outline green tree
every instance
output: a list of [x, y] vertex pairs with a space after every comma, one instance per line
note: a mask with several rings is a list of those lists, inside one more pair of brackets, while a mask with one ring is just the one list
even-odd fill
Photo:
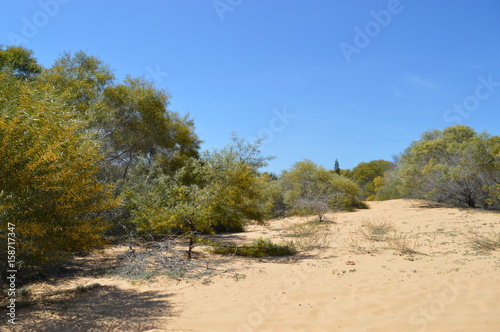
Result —
[[112, 164], [120, 169], [124, 178], [125, 178], [129, 169], [141, 159], [145, 159], [150, 164], [157, 162], [161, 165], [166, 173], [171, 173], [183, 166], [189, 158], [198, 157], [198, 152], [200, 141], [194, 131], [194, 123], [187, 116], [181, 117], [176, 113], [168, 111], [169, 95], [162, 90], [156, 89], [153, 85], [142, 79], [134, 79], [128, 76], [123, 83], [115, 86], [110, 86], [105, 89], [101, 106], [101, 111], [109, 116], [103, 127], [107, 128], [106, 138], [109, 143], [107, 155]]
[[97, 131], [100, 135], [101, 145], [105, 157], [103, 161], [106, 171], [101, 173], [110, 181], [114, 182], [127, 177], [131, 169], [141, 163], [145, 163], [150, 167], [156, 163], [160, 163], [165, 171], [171, 173], [182, 167], [189, 158], [198, 156], [200, 141], [194, 131], [194, 123], [186, 116], [182, 117], [168, 110], [170, 95], [143, 79], [127, 77], [122, 83], [116, 85], [114, 75], [108, 66], [96, 57], [88, 55], [81, 51], [74, 54], [66, 53], [50, 68], [44, 71], [40, 79], [49, 85], [55, 87], [68, 102], [88, 124], [89, 129]]
[[191, 234], [187, 257], [191, 258], [191, 252], [196, 239], [196, 234], [200, 232], [209, 233], [216, 231], [242, 229], [249, 220], [263, 221], [267, 211], [265, 192], [265, 183], [257, 169], [266, 164], [266, 158], [260, 158], [258, 147], [234, 138], [232, 144], [225, 148], [204, 153], [199, 159], [192, 159], [188, 164], [173, 175], [164, 174], [158, 177], [153, 176], [151, 181], [141, 183], [129, 190], [126, 196], [132, 215], [132, 220], [141, 232], [150, 232], [161, 234], [178, 232]]
[[60, 94], [64, 94], [68, 103], [76, 109], [77, 113], [88, 121], [89, 125], [97, 128], [105, 132], [109, 129], [105, 125], [109, 119], [110, 115], [97, 106], [103, 97], [104, 90], [108, 87], [114, 85], [115, 77], [109, 66], [105, 64], [97, 57], [88, 55], [84, 51], [80, 51], [73, 54], [66, 52], [59, 58], [55, 62], [51, 67], [43, 71], [40, 79], [56, 89]]
[[373, 200], [377, 191], [380, 190], [382, 184], [381, 179], [377, 179], [377, 183], [374, 182], [376, 178], [380, 177], [384, 177], [385, 173], [394, 165], [390, 162], [385, 160], [374, 160], [369, 162], [362, 162], [352, 169], [350, 176], [358, 185], [361, 188], [363, 197], [369, 200]]
[[[98, 181], [97, 176], [99, 169], [97, 165], [102, 157], [99, 152], [99, 146], [93, 134], [85, 129], [86, 125], [76, 117], [74, 112], [56, 92], [41, 84], [16, 81], [0, 73], [0, 89], [2, 93], [0, 100], [0, 216], [1, 225], [0, 236], [6, 244], [6, 231], [8, 223], [15, 224], [17, 258], [24, 278], [39, 273], [68, 259], [73, 252], [89, 250], [103, 243], [102, 236], [107, 226], [99, 213], [116, 206], [117, 202], [112, 196], [110, 187]], [[0, 249], [2, 257], [6, 257], [6, 246]], [[8, 271], [4, 266], [2, 272]]]
[[359, 188], [353, 181], [343, 176], [331, 172], [309, 160], [304, 160], [293, 165], [291, 169], [283, 172], [280, 178], [280, 183], [283, 188], [284, 196], [284, 202], [293, 210], [297, 212], [308, 213], [315, 212], [318, 216], [320, 221], [323, 221], [324, 215], [332, 209], [352, 209], [356, 207], [365, 207], [365, 205], [357, 200], [359, 193]]
[[337, 159], [335, 160], [334, 169], [335, 173], [338, 173], [336, 174], [341, 175], [341, 171], [339, 163]]
[[16, 78], [21, 79], [30, 79], [35, 77], [42, 72], [42, 68], [34, 57], [32, 51], [20, 46], [9, 46], [4, 49], [0, 44], [0, 70], [9, 74], [13, 74]]
[[500, 203], [498, 199], [492, 192], [500, 182], [500, 159], [498, 155], [500, 148], [500, 136], [491, 136], [485, 133], [477, 134], [472, 128], [462, 125], [457, 125], [440, 130], [435, 130], [424, 133], [421, 140], [412, 143], [401, 158], [399, 169], [399, 177], [401, 182], [400, 191], [405, 197], [426, 198], [462, 206], [500, 208]]
[[[117, 83], [109, 66], [97, 58], [81, 51], [73, 54], [65, 53], [49, 68], [43, 71], [39, 78], [40, 84], [44, 84], [49, 88], [54, 88], [67, 104], [75, 109], [76, 116], [86, 123], [87, 130], [97, 133], [97, 138], [103, 157], [100, 163], [99, 179], [110, 184], [115, 184], [115, 195], [119, 196], [130, 187], [151, 177], [151, 169], [162, 170], [155, 173], [156, 177], [166, 174], [172, 175], [192, 158], [198, 158], [200, 141], [195, 133], [193, 121], [186, 116], [182, 116], [169, 110], [170, 96], [164, 91], [143, 79], [126, 77], [123, 82]], [[134, 230], [134, 226], [130, 221], [130, 214], [126, 206], [122, 205], [118, 208], [108, 211], [106, 218], [112, 222], [113, 227], [109, 229], [109, 233], [128, 233]]]

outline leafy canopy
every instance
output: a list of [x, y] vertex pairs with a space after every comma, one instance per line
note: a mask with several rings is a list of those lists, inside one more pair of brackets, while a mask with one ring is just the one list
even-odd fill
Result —
[[[56, 93], [42, 84], [16, 81], [4, 74], [0, 74], [0, 89], [2, 93], [0, 100], [0, 219], [2, 226], [1, 237], [6, 244], [5, 236], [6, 224], [10, 223], [15, 224], [18, 250], [18, 261], [23, 262], [22, 268], [25, 276], [62, 262], [72, 252], [91, 249], [102, 243], [102, 235], [106, 225], [100, 217], [101, 212], [116, 206], [117, 202], [110, 193], [110, 187], [97, 180], [98, 163], [102, 158], [99, 152], [99, 146], [93, 135], [85, 129], [85, 125]], [[4, 257], [6, 247], [1, 248]]]
[[462, 206], [500, 208], [500, 202], [495, 192], [500, 182], [500, 137], [482, 133], [478, 134], [472, 128], [462, 125], [457, 125], [441, 130], [435, 130], [424, 133], [421, 140], [412, 143], [402, 156], [398, 168], [398, 173], [401, 184], [400, 191], [405, 197], [426, 198]]

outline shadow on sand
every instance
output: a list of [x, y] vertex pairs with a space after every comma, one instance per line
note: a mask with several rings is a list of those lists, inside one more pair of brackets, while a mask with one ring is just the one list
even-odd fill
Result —
[[6, 328], [11, 331], [144, 331], [156, 328], [165, 328], [165, 326], [157, 326], [159, 321], [165, 322], [165, 319], [174, 315], [172, 308], [167, 300], [171, 296], [152, 291], [143, 292], [119, 289], [113, 286], [101, 286], [85, 292], [73, 292], [63, 298], [44, 300], [32, 306], [24, 308], [19, 308], [17, 314], [18, 318], [16, 326], [0, 326], [2, 332]]

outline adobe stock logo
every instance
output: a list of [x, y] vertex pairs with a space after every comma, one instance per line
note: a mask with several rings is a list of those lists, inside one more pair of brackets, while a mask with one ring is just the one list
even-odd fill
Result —
[[148, 66], [144, 69], [149, 73], [146, 76], [147, 79], [151, 79], [157, 83], [160, 84], [162, 83], [164, 78], [166, 78], [171, 75], [170, 74], [169, 72], [161, 71], [160, 66], [158, 63], [154, 69], [150, 66]]
[[258, 139], [250, 138], [250, 141], [255, 141], [261, 139], [262, 148], [265, 148], [265, 146], [270, 144], [274, 139], [277, 133], [283, 132], [291, 123], [297, 116], [297, 114], [289, 113], [285, 105], [281, 110], [273, 109], [274, 116], [269, 120], [268, 126], [260, 129], [258, 133]]
[[50, 19], [55, 17], [59, 12], [60, 6], [68, 4], [71, 0], [39, 0], [38, 4], [41, 10], [37, 11], [30, 17], [23, 16], [21, 19], [22, 23], [20, 34], [13, 32], [8, 33], [7, 37], [11, 45], [16, 45], [25, 44], [36, 36], [41, 28], [45, 27], [50, 21]]
[[341, 42], [339, 46], [345, 58], [347, 63], [351, 63], [353, 54], [360, 54], [361, 50], [369, 46], [373, 38], [377, 37], [381, 33], [382, 29], [387, 27], [392, 21], [393, 16], [401, 13], [404, 9], [399, 0], [390, 0], [387, 5], [387, 9], [383, 9], [379, 11], [371, 10], [370, 13], [373, 19], [366, 23], [363, 30], [357, 26], [354, 27], [355, 36], [354, 34], [352, 45], [346, 42]]
[[228, 12], [232, 12], [236, 7], [240, 6], [243, 1], [244, 0], [213, 0], [212, 4], [220, 20], [220, 21], [224, 21], [226, 13]]
[[427, 330], [429, 324], [437, 319], [437, 317], [444, 313], [447, 306], [457, 301], [458, 297], [463, 293], [459, 288], [459, 280], [456, 278], [451, 282], [444, 280], [441, 281], [442, 285], [441, 289], [434, 293], [434, 297], [427, 303], [419, 307], [410, 317], [410, 325], [419, 326], [418, 332], [423, 332]]
[[500, 87], [500, 81], [493, 81], [492, 74], [489, 74], [487, 79], [482, 76], [478, 77], [479, 84], [475, 87], [474, 93], [465, 97], [462, 103], [457, 103], [453, 104], [453, 107], [446, 110], [443, 115], [443, 119], [447, 122], [459, 122], [463, 120], [468, 118], [472, 112], [476, 111], [480, 107], [480, 102], [490, 98], [492, 94], [496, 91], [496, 88]]

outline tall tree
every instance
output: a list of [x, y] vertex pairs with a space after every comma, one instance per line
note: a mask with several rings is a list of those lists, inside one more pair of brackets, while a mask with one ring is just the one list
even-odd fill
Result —
[[197, 157], [200, 141], [194, 131], [194, 123], [186, 116], [182, 117], [178, 114], [168, 110], [170, 95], [143, 79], [126, 78], [122, 83], [116, 84], [114, 75], [108, 66], [97, 58], [81, 51], [74, 54], [66, 53], [59, 58], [52, 67], [44, 71], [40, 78], [49, 86], [53, 86], [67, 99], [69, 104], [75, 107], [78, 114], [88, 123], [89, 129], [96, 131], [101, 137], [106, 172], [103, 173], [109, 181], [115, 181], [128, 175], [131, 168], [140, 163], [147, 163], [149, 167], [154, 163], [159, 162], [166, 172], [173, 172], [184, 165], [189, 158]]
[[107, 156], [111, 162], [122, 170], [123, 177], [126, 177], [128, 170], [141, 159], [147, 163], [158, 162], [163, 167], [165, 172], [171, 173], [182, 167], [189, 158], [197, 157], [200, 141], [194, 131], [194, 123], [187, 116], [181, 117], [176, 113], [168, 111], [169, 95], [162, 90], [156, 89], [153, 85], [142, 79], [134, 79], [128, 76], [122, 84], [107, 87], [103, 94], [101, 110], [109, 116], [105, 125], [107, 129], [106, 138], [108, 145]]
[[339, 175], [341, 174], [341, 171], [339, 163], [337, 159], [335, 160], [334, 169], [335, 173]]
[[[97, 165], [102, 157], [99, 152], [99, 145], [92, 134], [85, 130], [86, 125], [76, 117], [74, 112], [56, 92], [41, 84], [15, 81], [0, 73], [0, 89], [2, 93], [0, 100], [0, 215], [1, 225], [0, 236], [6, 243], [6, 226], [9, 222], [15, 226], [17, 253], [17, 261], [22, 263], [20, 269], [25, 277], [39, 272], [68, 258], [72, 252], [91, 249], [102, 243], [102, 236], [106, 226], [99, 213], [116, 206], [117, 201], [111, 196], [110, 187], [98, 181], [97, 176], [99, 169]], [[6, 247], [1, 247], [0, 251], [5, 258]], [[2, 273], [8, 270], [2, 267]]]

